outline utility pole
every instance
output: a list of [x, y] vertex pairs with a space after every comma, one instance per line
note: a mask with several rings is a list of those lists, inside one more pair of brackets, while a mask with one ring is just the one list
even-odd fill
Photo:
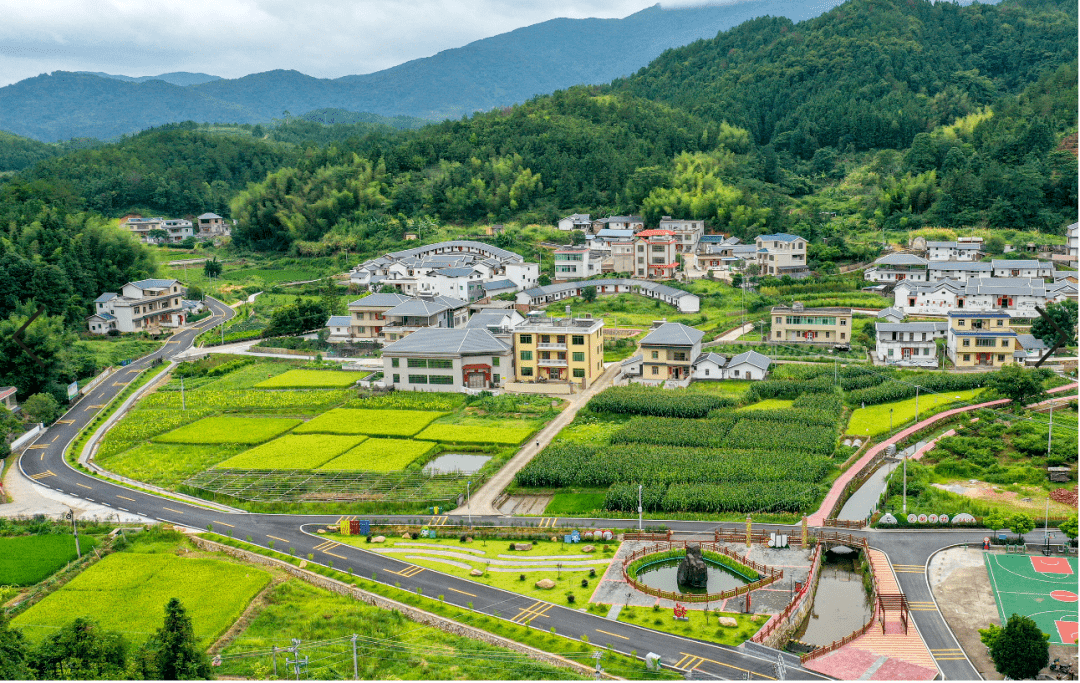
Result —
[[352, 657], [354, 673], [354, 680], [358, 679], [357, 645], [357, 634], [352, 634], [351, 638], [352, 652]]
[[81, 552], [79, 543], [75, 513], [73, 508], [69, 507], [69, 516], [72, 522], [73, 529], [73, 533], [77, 554], [77, 558], [81, 559]]
[[276, 645], [272, 647], [273, 657], [273, 674], [276, 680], [278, 674], [277, 663], [277, 651], [278, 649]]
[[293, 638], [292, 640], [293, 646], [287, 650], [293, 654], [293, 659], [291, 660], [286, 656], [286, 666], [292, 665], [294, 669], [295, 680], [299, 680], [300, 676], [301, 667], [306, 667], [309, 659], [308, 656], [300, 657], [299, 654], [300, 639]]
[[917, 424], [919, 420], [919, 408], [918, 403], [920, 386], [916, 385], [916, 397], [915, 407], [916, 411], [915, 420]]
[[643, 511], [642, 504], [642, 490], [643, 486], [639, 483], [639, 499], [638, 503], [639, 523], [639, 531], [643, 531], [643, 526], [642, 515]]
[[467, 483], [467, 507], [469, 511], [468, 515], [468, 519], [470, 528], [472, 527], [471, 514], [471, 479]]
[[1049, 425], [1047, 445], [1047, 457], [1049, 458], [1051, 450], [1052, 437], [1053, 417], [1053, 405], [1051, 402], [1050, 406], [1049, 417]]
[[596, 659], [595, 670], [595, 679], [599, 681], [602, 677], [602, 669], [600, 663], [602, 656], [602, 651], [597, 650], [592, 653], [592, 658]]
[[902, 457], [903, 461], [903, 514], [906, 515], [907, 513], [906, 496], [906, 467], [907, 455], [905, 451]]
[[182, 406], [182, 410], [186, 411], [186, 400], [184, 386], [184, 379], [185, 378], [181, 377], [181, 388]]

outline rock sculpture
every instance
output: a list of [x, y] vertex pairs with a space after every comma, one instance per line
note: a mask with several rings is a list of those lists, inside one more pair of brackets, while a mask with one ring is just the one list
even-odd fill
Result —
[[702, 556], [700, 546], [687, 546], [686, 555], [680, 563], [677, 572], [677, 584], [698, 588], [705, 588], [707, 584], [707, 566]]

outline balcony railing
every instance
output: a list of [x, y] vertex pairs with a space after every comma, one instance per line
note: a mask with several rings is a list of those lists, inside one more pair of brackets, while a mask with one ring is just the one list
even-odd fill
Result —
[[568, 361], [564, 359], [538, 359], [538, 366], [557, 367], [567, 367]]
[[541, 342], [537, 344], [537, 348], [541, 349], [552, 350], [566, 350], [567, 346], [565, 342], [563, 343], [549, 343]]

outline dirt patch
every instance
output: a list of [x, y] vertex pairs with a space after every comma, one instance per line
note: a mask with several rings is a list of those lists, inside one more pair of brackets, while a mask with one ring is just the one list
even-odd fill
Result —
[[500, 506], [500, 510], [503, 514], [526, 515], [543, 515], [546, 508], [553, 498], [553, 495], [514, 495], [508, 497], [504, 503]]
[[1069, 506], [1075, 508], [1078, 503], [1078, 494], [1076, 486], [1069, 488], [1062, 488], [1056, 489], [1050, 493], [1050, 497], [1052, 500]]
[[[970, 498], [995, 503], [999, 503], [1021, 511], [1041, 512], [1045, 509], [1046, 501], [1046, 495], [1045, 490], [1035, 487], [1022, 487], [1022, 493], [1005, 490], [1001, 486], [979, 481], [965, 481], [946, 484], [932, 483], [933, 487]], [[1051, 499], [1050, 511], [1058, 516], [1067, 516], [1075, 510], [1075, 503], [1071, 505]]]
[[928, 573], [932, 591], [940, 611], [968, 657], [982, 676], [989, 680], [1002, 680], [978, 634], [978, 628], [986, 628], [989, 623], [1000, 625], [1000, 620], [981, 550], [966, 548], [951, 548], [935, 555], [930, 564]]

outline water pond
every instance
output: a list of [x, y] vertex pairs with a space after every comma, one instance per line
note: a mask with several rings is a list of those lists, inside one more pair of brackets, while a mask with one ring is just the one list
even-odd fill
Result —
[[637, 580], [645, 585], [662, 590], [682, 593], [695, 594], [715, 593], [736, 588], [747, 583], [744, 579], [720, 566], [706, 561], [707, 571], [707, 585], [704, 589], [677, 584], [677, 572], [680, 559], [674, 559], [657, 563], [641, 569], [638, 573]]

